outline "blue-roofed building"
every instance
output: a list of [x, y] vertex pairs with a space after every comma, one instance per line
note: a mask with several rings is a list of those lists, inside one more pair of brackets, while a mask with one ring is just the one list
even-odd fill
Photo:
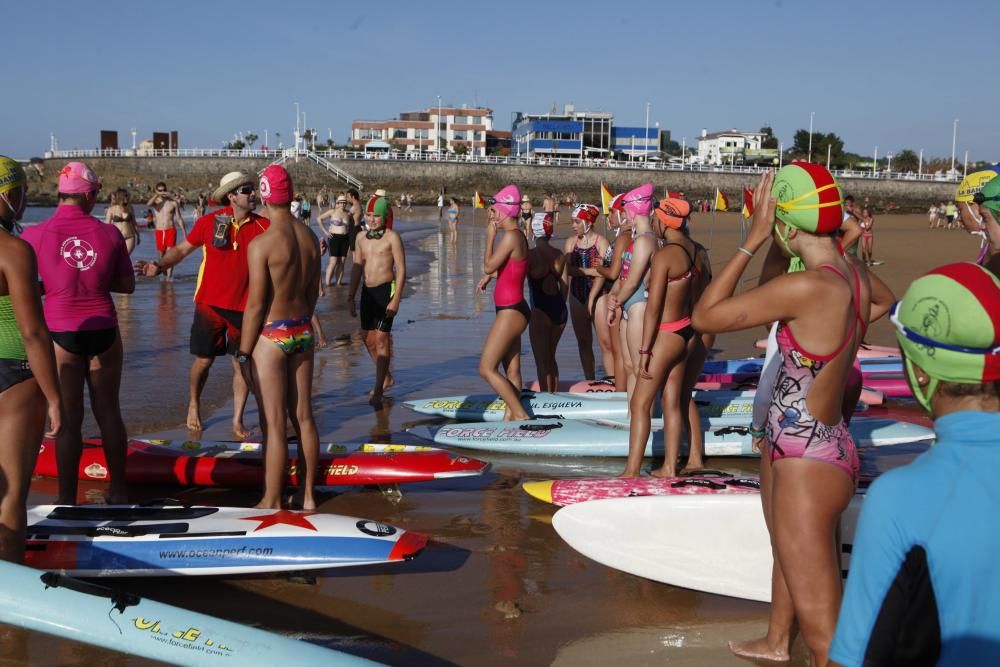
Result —
[[576, 111], [572, 105], [565, 105], [563, 113], [533, 114], [516, 113], [513, 119], [511, 153], [524, 157], [560, 157], [605, 159], [612, 158], [640, 159], [656, 154], [660, 149], [660, 132], [658, 126], [634, 128], [615, 127], [613, 114], [606, 112]]

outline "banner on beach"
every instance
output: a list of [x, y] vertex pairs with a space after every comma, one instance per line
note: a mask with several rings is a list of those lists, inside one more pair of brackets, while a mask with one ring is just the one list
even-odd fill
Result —
[[486, 207], [486, 202], [484, 198], [477, 190], [474, 195], [472, 204], [474, 208], [482, 209]]
[[743, 217], [749, 219], [753, 214], [753, 193], [748, 188], [744, 187], [743, 190], [743, 204], [742, 211]]
[[729, 211], [729, 203], [728, 199], [725, 194], [721, 192], [721, 190], [717, 189], [715, 201], [715, 211]]
[[610, 190], [603, 181], [600, 184], [600, 192], [603, 214], [608, 215], [610, 211], [610, 203], [613, 197], [613, 195]]

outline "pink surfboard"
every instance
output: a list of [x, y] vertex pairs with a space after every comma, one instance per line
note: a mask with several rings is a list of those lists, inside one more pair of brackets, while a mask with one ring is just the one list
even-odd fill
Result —
[[737, 476], [717, 471], [706, 471], [700, 474], [679, 477], [661, 478], [654, 477], [571, 479], [524, 482], [523, 487], [525, 492], [540, 500], [561, 506], [593, 500], [639, 496], [685, 495], [702, 494], [736, 494], [759, 493], [759, 478], [755, 476]]

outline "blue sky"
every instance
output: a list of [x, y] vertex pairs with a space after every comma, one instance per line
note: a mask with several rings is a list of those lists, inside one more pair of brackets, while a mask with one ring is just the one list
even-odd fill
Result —
[[329, 127], [338, 143], [347, 140], [352, 119], [387, 119], [402, 111], [444, 104], [480, 103], [494, 108], [497, 129], [509, 129], [511, 111], [538, 113], [572, 102], [579, 109], [611, 111], [619, 124], [643, 126], [647, 101], [651, 104], [650, 120], [692, 144], [701, 129], [756, 129], [769, 123], [786, 145], [815, 111], [814, 130], [839, 133], [849, 151], [866, 154], [924, 148], [925, 155], [950, 156], [953, 120], [959, 118], [957, 158], [1000, 160], [1000, 94], [994, 69], [1000, 58], [1000, 4], [993, 2], [864, 1], [806, 2], [802, 0], [654, 2], [491, 2], [462, 1], [246, 2], [61, 2], [32, 0], [4, 13], [3, 32], [8, 55], [0, 136], [0, 152], [23, 158], [43, 153], [54, 131], [62, 148], [96, 148], [100, 129], [118, 129], [120, 146], [131, 145], [130, 128], [137, 127], [140, 139], [157, 130], [179, 129], [181, 147], [216, 147], [240, 130], [281, 134], [287, 146], [294, 125], [296, 100], [323, 140]]

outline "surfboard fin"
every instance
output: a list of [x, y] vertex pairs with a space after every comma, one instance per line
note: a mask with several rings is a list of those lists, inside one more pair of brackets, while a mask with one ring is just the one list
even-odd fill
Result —
[[110, 599], [115, 609], [122, 613], [129, 607], [138, 605], [141, 601], [141, 597], [122, 591], [113, 589], [100, 585], [82, 581], [53, 572], [45, 572], [39, 577], [47, 588], [56, 588], [60, 587], [98, 597], [106, 597]]

